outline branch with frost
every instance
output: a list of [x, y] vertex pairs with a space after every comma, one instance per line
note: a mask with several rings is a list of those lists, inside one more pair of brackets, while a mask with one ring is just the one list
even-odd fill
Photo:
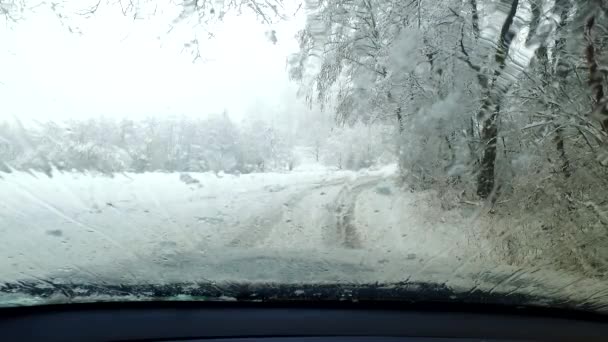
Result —
[[604, 131], [608, 133], [608, 97], [604, 90], [603, 81], [606, 75], [608, 75], [608, 69], [601, 67], [598, 62], [597, 50], [595, 44], [592, 33], [596, 23], [596, 15], [592, 15], [587, 20], [585, 27], [585, 38], [587, 45], [585, 51], [586, 58], [589, 70], [589, 85], [593, 94], [595, 104], [591, 114], [591, 116], [599, 120]]

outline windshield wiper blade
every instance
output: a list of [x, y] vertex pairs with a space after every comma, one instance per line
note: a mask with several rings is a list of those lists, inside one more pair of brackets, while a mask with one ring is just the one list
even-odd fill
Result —
[[417, 282], [358, 284], [331, 283], [319, 284], [244, 283], [180, 282], [161, 284], [107, 284], [65, 282], [49, 279], [8, 282], [0, 285], [0, 305], [2, 305], [2, 295], [7, 294], [39, 298], [44, 305], [46, 299], [55, 303], [72, 303], [98, 301], [217, 301], [262, 302], [272, 303], [285, 302], [317, 303], [322, 302], [371, 302], [420, 304], [426, 303], [469, 305], [496, 305], [508, 307], [548, 307], [562, 309], [597, 312], [594, 307], [559, 298], [544, 298], [518, 293], [504, 294], [479, 290], [457, 291], [444, 284]]

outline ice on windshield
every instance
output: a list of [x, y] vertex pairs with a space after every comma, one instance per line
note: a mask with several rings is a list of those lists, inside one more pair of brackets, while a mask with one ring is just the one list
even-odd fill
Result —
[[541, 0], [400, 1], [396, 0], [246, 1], [81, 1], [33, 4], [17, 0], [0, 1], [3, 16], [0, 88], [0, 237], [0, 305], [96, 300], [157, 298], [148, 288], [134, 294], [119, 286], [176, 286], [170, 298], [189, 295], [188, 284], [253, 284], [409, 286], [425, 284], [452, 291], [451, 300], [467, 299], [456, 294], [479, 294], [509, 299], [511, 304], [563, 305], [604, 312], [608, 306], [608, 203], [605, 194], [608, 189], [608, 56], [607, 7], [603, 1]]

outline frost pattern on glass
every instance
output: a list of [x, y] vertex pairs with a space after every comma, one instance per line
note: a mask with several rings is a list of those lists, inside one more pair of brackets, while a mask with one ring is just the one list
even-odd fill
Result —
[[387, 289], [406, 300], [441, 300], [555, 306], [606, 312], [608, 305], [608, 177], [608, 7], [603, 0], [445, 0], [191, 1], [106, 1], [45, 3], [33, 8], [19, 0], [2, 0], [0, 10], [7, 24], [0, 36], [8, 51], [0, 54], [5, 69], [0, 84], [0, 233], [5, 248], [0, 248], [0, 305], [99, 300], [186, 299], [234, 300], [238, 293], [283, 298], [357, 299], [367, 290], [390, 297]]

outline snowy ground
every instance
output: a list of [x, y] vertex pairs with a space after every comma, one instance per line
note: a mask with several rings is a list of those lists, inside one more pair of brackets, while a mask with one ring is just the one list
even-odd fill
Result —
[[[357, 172], [328, 170], [320, 167], [301, 168], [293, 172], [235, 175], [204, 173], [184, 175], [168, 173], [125, 174], [110, 176], [98, 174], [54, 173], [52, 179], [43, 174], [12, 173], [0, 175], [0, 232], [4, 245], [0, 250], [0, 280], [5, 282], [35, 278], [58, 277], [152, 283], [179, 281], [206, 281], [347, 282], [365, 283], [413, 280], [438, 282], [465, 289], [476, 288], [492, 291], [546, 291], [549, 284], [555, 292], [572, 296], [574, 284], [581, 285], [579, 279], [560, 274], [559, 278], [543, 271], [527, 272], [491, 259], [491, 246], [479, 238], [478, 225], [464, 218], [459, 212], [437, 210], [430, 194], [405, 192], [395, 185], [395, 166]], [[585, 280], [588, 291], [601, 290], [601, 284]]]
[[5, 173], [0, 183], [0, 190], [5, 200], [0, 205], [0, 232], [11, 248], [0, 249], [0, 257], [12, 262], [0, 265], [0, 271], [4, 279], [68, 268], [88, 268], [92, 265], [107, 264], [123, 259], [167, 260], [187, 252], [198, 253], [203, 260], [211, 252], [236, 250], [341, 254], [350, 250], [376, 251], [378, 255], [405, 252], [407, 260], [418, 259], [443, 253], [458, 256], [457, 250], [465, 250], [467, 242], [462, 231], [440, 227], [425, 228], [411, 196], [403, 196], [393, 183], [394, 167], [387, 167], [382, 170], [355, 172], [310, 168], [290, 173], [247, 174], [239, 176], [213, 173], [189, 174], [191, 178], [167, 173], [125, 174], [112, 177], [96, 174], [55, 173], [52, 178], [42, 174]]

